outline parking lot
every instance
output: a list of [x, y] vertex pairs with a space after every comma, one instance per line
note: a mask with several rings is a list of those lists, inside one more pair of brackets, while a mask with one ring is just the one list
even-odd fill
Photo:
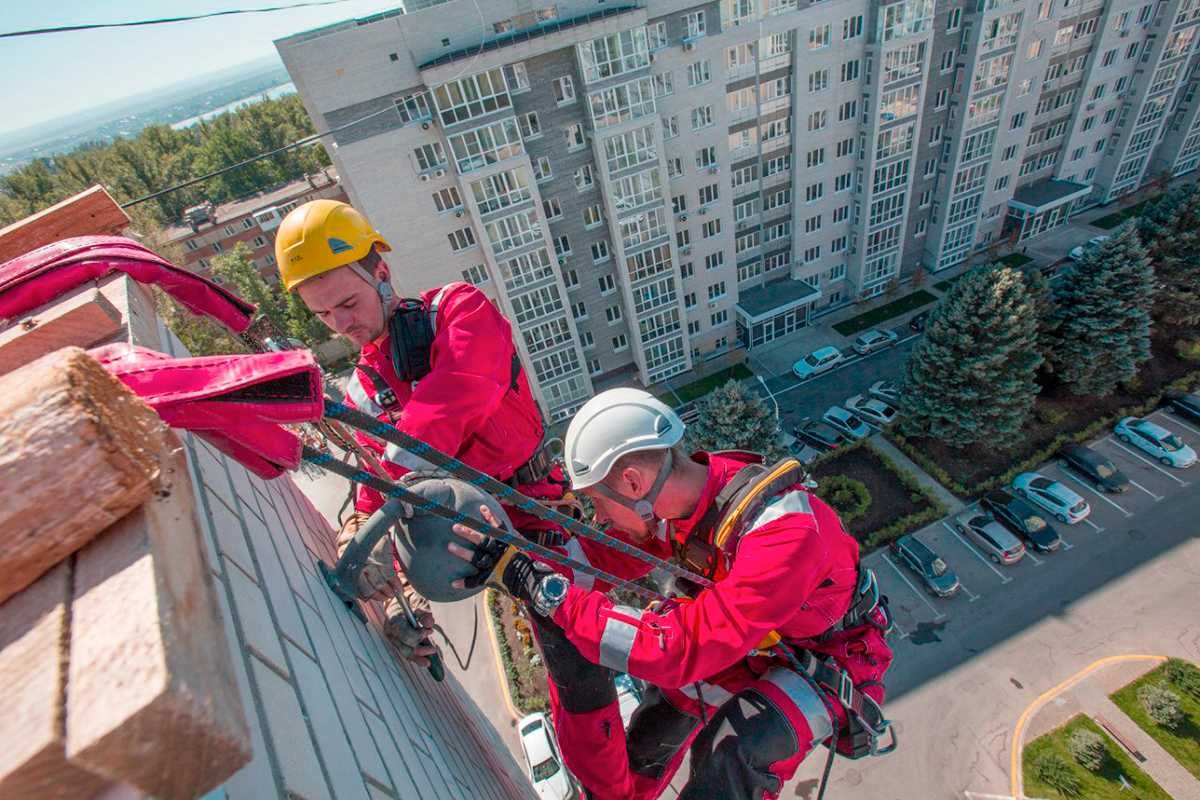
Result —
[[[1115, 536], [1119, 547], [1154, 533], [1137, 529], [1137, 515], [1190, 487], [1200, 473], [1196, 468], [1181, 470], [1162, 466], [1138, 449], [1117, 440], [1110, 432], [1088, 445], [1108, 458], [1130, 479], [1131, 489], [1115, 496], [1098, 492], [1090, 482], [1055, 460], [1044, 464], [1037, 472], [1066, 485], [1090, 503], [1092, 513], [1078, 524], [1066, 525], [1041, 512], [1060, 533], [1064, 546], [1053, 553], [1037, 553], [1029, 547], [1020, 562], [1008, 567], [994, 563], [976, 545], [952, 527], [952, 516], [917, 531], [915, 536], [942, 557], [960, 579], [961, 591], [951, 598], [937, 598], [923, 588], [919, 578], [886, 549], [872, 554], [864, 560], [877, 574], [882, 592], [888, 596], [896, 625], [894, 637], [902, 642], [918, 634], [912, 644], [927, 644], [921, 633], [932, 628], [940, 631], [1010, 603], [1019, 603], [1032, 592], [1042, 594], [1068, 573], [1079, 569], [1081, 553], [1094, 558], [1096, 550], [1113, 546]], [[1200, 428], [1160, 409], [1147, 417], [1179, 435], [1192, 449], [1200, 449]]]

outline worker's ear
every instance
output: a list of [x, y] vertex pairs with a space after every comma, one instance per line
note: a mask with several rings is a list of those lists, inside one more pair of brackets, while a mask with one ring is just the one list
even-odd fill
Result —
[[622, 469], [619, 476], [620, 480], [620, 485], [618, 489], [621, 493], [632, 498], [638, 498], [645, 494], [651, 484], [645, 480], [637, 467], [633, 465], [629, 465]]
[[390, 283], [390, 272], [386, 263], [380, 255], [376, 251], [376, 262], [373, 270], [373, 274], [377, 283]]

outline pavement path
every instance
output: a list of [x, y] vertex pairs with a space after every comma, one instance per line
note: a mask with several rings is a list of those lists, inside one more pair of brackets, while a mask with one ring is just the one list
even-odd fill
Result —
[[961, 510], [965, 507], [965, 503], [926, 473], [893, 444], [880, 434], [870, 438], [870, 445], [889, 458], [900, 468], [912, 475], [921, 485], [927, 489], [945, 505], [949, 514], [954, 514]]

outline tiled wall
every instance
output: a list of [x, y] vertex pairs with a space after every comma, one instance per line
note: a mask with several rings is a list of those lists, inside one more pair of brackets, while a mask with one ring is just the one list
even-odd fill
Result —
[[[216, 582], [229, 644], [253, 735], [253, 761], [205, 800], [257, 800], [279, 797], [321, 800], [328, 798], [448, 798], [505, 800], [532, 797], [532, 789], [508, 753], [497, 750], [470, 715], [469, 702], [451, 676], [445, 684], [433, 683], [424, 670], [398, 664], [379, 634], [380, 608], [367, 609], [372, 622], [365, 626], [336, 600], [317, 572], [317, 559], [334, 563], [334, 531], [288, 475], [264, 482], [195, 436], [184, 434], [210, 566]], [[160, 325], [158, 341], [137, 343], [180, 356], [186, 353]]]

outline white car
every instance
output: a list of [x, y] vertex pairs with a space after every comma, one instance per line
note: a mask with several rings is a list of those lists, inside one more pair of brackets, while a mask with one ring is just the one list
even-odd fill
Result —
[[794, 374], [801, 379], [807, 379], [823, 373], [833, 368], [845, 360], [844, 354], [835, 347], [830, 346], [816, 350], [794, 364], [792, 369]]
[[896, 416], [896, 409], [880, 399], [859, 394], [851, 397], [845, 402], [845, 408], [868, 423], [878, 428], [882, 428], [892, 423]]
[[545, 713], [535, 713], [522, 718], [518, 724], [521, 744], [532, 784], [539, 798], [546, 800], [578, 800], [581, 796], [580, 788], [574, 778], [563, 765], [549, 719]]
[[1167, 466], [1178, 468], [1188, 468], [1197, 462], [1197, 453], [1181, 440], [1177, 435], [1149, 420], [1132, 416], [1124, 418], [1117, 423], [1114, 429], [1115, 434], [1119, 440], [1137, 447]]
[[1067, 524], [1075, 524], [1087, 518], [1091, 510], [1089, 504], [1079, 495], [1063, 484], [1034, 472], [1028, 472], [1017, 475], [1012, 484], [1014, 491], [1052, 514], [1060, 521]]
[[1075, 247], [1069, 252], [1068, 257], [1074, 261], [1078, 261], [1082, 259], [1086, 251], [1099, 247], [1111, 237], [1108, 235], [1098, 235], [1088, 240], [1085, 244]]
[[861, 355], [865, 355], [890, 346], [896, 343], [899, 337], [895, 331], [884, 331], [873, 329], [860, 334], [855, 340], [852, 347], [855, 352]]
[[893, 406], [898, 405], [901, 394], [901, 388], [896, 382], [892, 381], [881, 380], [874, 383], [868, 389], [867, 394], [872, 397], [879, 399]]
[[851, 440], [863, 439], [874, 433], [874, 429], [853, 413], [842, 407], [837, 405], [828, 407], [821, 420]]

